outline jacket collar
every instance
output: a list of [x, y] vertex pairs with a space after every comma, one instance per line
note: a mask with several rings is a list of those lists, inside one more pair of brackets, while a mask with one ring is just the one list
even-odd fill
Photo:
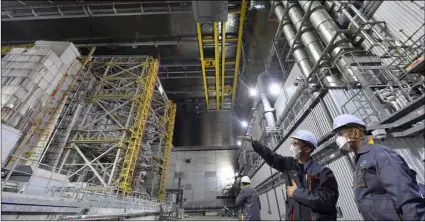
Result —
[[365, 141], [364, 139], [360, 145], [360, 148], [357, 154], [358, 155], [359, 155], [369, 152], [371, 148], [369, 143], [367, 138], [366, 140], [365, 138]]

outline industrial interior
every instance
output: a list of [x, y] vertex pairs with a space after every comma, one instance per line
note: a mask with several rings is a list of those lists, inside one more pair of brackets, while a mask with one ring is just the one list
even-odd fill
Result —
[[339, 186], [338, 220], [363, 220], [354, 200], [352, 154], [345, 155], [338, 150], [332, 130], [332, 119], [341, 114], [352, 114], [366, 121], [368, 131], [376, 143], [389, 146], [404, 158], [411, 169], [416, 170], [418, 183], [425, 183], [424, 107], [425, 97], [424, 55], [425, 43], [425, 3], [421, 1], [252, 1], [240, 0], [218, 1], [29, 1], [5, 1], [1, 0], [1, 117], [2, 183], [1, 220], [238, 220], [238, 208], [235, 204], [241, 176], [249, 176], [261, 200], [261, 220], [285, 220], [286, 176], [272, 168], [253, 150], [251, 143], [241, 141], [236, 137], [246, 135], [257, 139], [278, 154], [289, 157], [290, 136], [298, 129], [310, 130], [318, 138], [318, 147], [313, 153], [312, 159], [332, 169]]

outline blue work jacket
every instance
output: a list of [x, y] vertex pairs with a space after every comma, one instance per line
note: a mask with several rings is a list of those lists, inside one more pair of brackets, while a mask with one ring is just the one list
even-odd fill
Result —
[[385, 146], [376, 144], [370, 144], [365, 140], [361, 145], [358, 153], [354, 156], [355, 170], [353, 187], [355, 196], [355, 200], [359, 210], [365, 220], [379, 220], [383, 221], [390, 220], [404, 220], [425, 221], [425, 205], [420, 194], [414, 171], [410, 169], [405, 160], [393, 150]]
[[242, 208], [244, 220], [249, 221], [261, 221], [260, 211], [261, 209], [261, 203], [259, 197], [257, 193], [253, 188], [249, 187], [245, 187], [243, 188], [242, 188], [239, 194], [236, 198], [235, 202], [238, 207]]
[[327, 167], [325, 167], [313, 161], [309, 161], [303, 164], [301, 164], [295, 159], [291, 157], [285, 157], [273, 152], [267, 147], [256, 141], [252, 143], [253, 148], [265, 161], [269, 165], [279, 171], [284, 173], [288, 178], [288, 186], [293, 179], [298, 187], [294, 192], [292, 197], [286, 197], [285, 203], [286, 207], [286, 220], [298, 221], [325, 220], [329, 221], [337, 219], [337, 214], [336, 205], [339, 195], [337, 182], [332, 171]]

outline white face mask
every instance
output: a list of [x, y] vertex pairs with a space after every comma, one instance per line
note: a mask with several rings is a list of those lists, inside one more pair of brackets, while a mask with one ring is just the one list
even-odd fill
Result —
[[341, 136], [337, 136], [336, 141], [336, 143], [341, 150], [350, 152], [352, 151], [350, 145], [350, 139], [345, 138], [347, 137]]
[[290, 151], [292, 155], [293, 158], [298, 159], [300, 157], [301, 151], [297, 146], [291, 145], [290, 147]]

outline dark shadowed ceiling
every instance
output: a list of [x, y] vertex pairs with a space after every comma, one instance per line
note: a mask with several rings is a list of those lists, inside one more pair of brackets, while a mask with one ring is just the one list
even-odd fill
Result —
[[[113, 7], [110, 1], [102, 5], [95, 5], [96, 1], [2, 1], [2, 45], [28, 43], [32, 43], [38, 40], [55, 41], [71, 41], [78, 47], [83, 55], [87, 54], [92, 45], [96, 45], [97, 49], [94, 55], [148, 55], [160, 57], [160, 70], [159, 77], [168, 96], [178, 104], [178, 110], [175, 135], [181, 131], [183, 120], [189, 118], [199, 118], [206, 110], [206, 106], [199, 51], [195, 20], [191, 7], [191, 1], [147, 1], [140, 2], [134, 1], [127, 4], [123, 1], [117, 1]], [[232, 116], [239, 120], [248, 119], [252, 105], [252, 98], [248, 97], [248, 87], [255, 85], [257, 74], [264, 70], [264, 66], [270, 46], [271, 40], [277, 28], [277, 23], [269, 20], [269, 8], [257, 9], [252, 4], [261, 4], [269, 7], [266, 2], [258, 1], [249, 2], [243, 33], [243, 40], [238, 87], [235, 103], [231, 105], [231, 95], [225, 98], [229, 104], [228, 108], [233, 110]], [[225, 86], [232, 86], [235, 69], [237, 39], [240, 14], [233, 12], [240, 10], [241, 1], [229, 1], [229, 12], [227, 25], [226, 40]], [[209, 23], [203, 23], [201, 27], [204, 41], [204, 57], [209, 58], [214, 58], [213, 26]], [[207, 86], [215, 86], [215, 72], [214, 67], [206, 67]], [[175, 139], [174, 143], [178, 146], [190, 146], [199, 144], [189, 144]], [[215, 99], [215, 91], [211, 90], [209, 94], [210, 99]], [[145, 15], [134, 15], [142, 11]], [[81, 7], [88, 4], [94, 4], [87, 7]], [[126, 12], [131, 15], [119, 15]], [[48, 19], [39, 19], [43, 17]], [[221, 46], [219, 51], [221, 55]]]

